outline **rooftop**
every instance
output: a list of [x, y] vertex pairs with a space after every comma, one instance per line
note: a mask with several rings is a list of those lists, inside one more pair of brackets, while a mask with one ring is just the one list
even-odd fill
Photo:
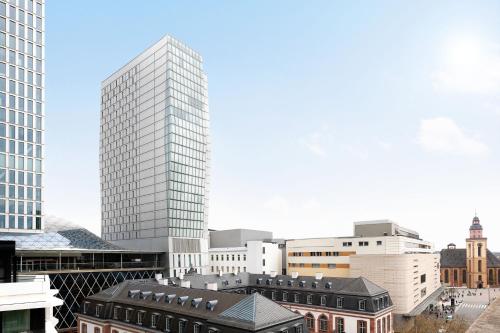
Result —
[[138, 307], [201, 318], [210, 322], [252, 330], [259, 330], [282, 323], [303, 318], [302, 316], [291, 311], [259, 294], [248, 295], [215, 291], [203, 289], [192, 289], [163, 285], [151, 280], [129, 280], [87, 298], [87, 301], [112, 302], [116, 305], [122, 304], [128, 306], [138, 306]]

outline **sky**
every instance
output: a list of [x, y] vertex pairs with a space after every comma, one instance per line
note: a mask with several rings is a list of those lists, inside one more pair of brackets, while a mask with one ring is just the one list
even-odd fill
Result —
[[419, 232], [422, 238], [433, 242], [438, 250], [452, 241], [462, 248], [476, 210], [481, 220], [490, 250], [500, 250], [500, 12], [500, 2], [493, 1], [186, 1], [55, 1], [46, 2], [46, 152], [45, 213], [73, 221], [100, 235], [99, 143], [100, 82], [167, 33], [174, 36], [202, 54], [208, 77], [212, 151], [210, 187], [209, 229], [250, 228], [273, 231], [276, 238], [290, 238], [352, 235], [354, 221], [388, 219]]

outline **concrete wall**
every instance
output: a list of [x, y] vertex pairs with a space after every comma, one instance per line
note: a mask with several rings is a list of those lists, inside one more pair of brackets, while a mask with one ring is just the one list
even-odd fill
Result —
[[[399, 255], [359, 255], [351, 256], [350, 277], [357, 277], [362, 276], [383, 288], [387, 289], [396, 308], [394, 313], [401, 314], [408, 313], [440, 287], [440, 273], [438, 267], [440, 260], [440, 254], [401, 254]], [[425, 273], [425, 282], [421, 282], [421, 276]]]
[[272, 232], [255, 230], [245, 229], [230, 229], [232, 230], [210, 231], [209, 236], [209, 248], [219, 248], [240, 247], [245, 246], [246, 242], [250, 240], [271, 240], [273, 235]]

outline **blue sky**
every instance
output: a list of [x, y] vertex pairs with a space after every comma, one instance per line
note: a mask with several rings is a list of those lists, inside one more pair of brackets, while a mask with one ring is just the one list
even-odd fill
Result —
[[500, 3], [492, 1], [363, 1], [206, 1], [49, 1], [46, 5], [46, 213], [72, 220], [99, 234], [100, 221], [98, 157], [100, 81], [167, 33], [183, 41], [202, 54], [209, 81], [212, 145], [210, 228], [254, 228], [272, 230], [278, 238], [351, 235], [353, 221], [386, 218], [418, 231], [439, 248], [452, 241], [463, 247], [475, 209], [482, 221], [491, 249], [500, 250], [500, 130]]

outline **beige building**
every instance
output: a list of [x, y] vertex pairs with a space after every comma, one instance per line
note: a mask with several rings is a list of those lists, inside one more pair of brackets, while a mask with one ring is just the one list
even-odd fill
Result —
[[432, 243], [420, 239], [417, 232], [404, 228], [389, 220], [354, 222], [354, 237], [338, 237], [299, 239], [290, 240], [286, 241], [287, 266], [288, 273], [297, 272], [301, 275], [314, 275], [319, 272], [328, 277], [357, 277], [362, 276], [387, 289], [393, 299], [396, 314], [413, 315], [424, 309], [433, 300], [440, 289], [440, 282], [439, 269], [440, 255], [435, 253]]

